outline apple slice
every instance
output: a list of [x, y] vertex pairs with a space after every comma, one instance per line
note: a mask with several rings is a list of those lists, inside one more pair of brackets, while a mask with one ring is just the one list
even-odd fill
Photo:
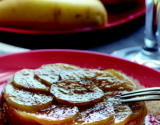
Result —
[[138, 125], [141, 124], [139, 125], [143, 124], [145, 116], [147, 115], [147, 109], [145, 103], [146, 102], [131, 102], [133, 103], [128, 103], [128, 106], [132, 109], [132, 113], [133, 111], [130, 121], [126, 124], [129, 125], [133, 125], [134, 124]]
[[103, 101], [110, 101], [108, 100], [112, 101], [115, 100], [119, 100], [120, 99], [120, 95], [123, 93], [126, 93], [128, 91], [109, 91], [105, 93], [104, 94]]
[[4, 87], [3, 91], [4, 95], [4, 99], [12, 106], [15, 108], [27, 111], [37, 111], [46, 107], [52, 104], [54, 98], [52, 97], [54, 96], [43, 94], [30, 92], [28, 91], [18, 89], [13, 86], [11, 81], [13, 80], [9, 80]]
[[137, 89], [137, 86], [134, 81], [136, 80], [134, 80], [130, 77], [129, 77], [125, 74], [119, 71], [112, 69], [106, 69], [103, 71], [107, 71], [112, 75], [110, 76], [114, 76], [121, 79], [125, 81], [127, 85], [129, 85], [133, 87], [133, 90]]
[[96, 77], [93, 81], [99, 88], [103, 90], [103, 92], [114, 91], [122, 91], [126, 90], [127, 91], [131, 91], [135, 89], [135, 85], [133, 84], [128, 84], [128, 82], [126, 80], [115, 77]]
[[40, 124], [24, 115], [20, 114], [21, 113], [17, 112], [22, 110], [19, 110], [15, 108], [14, 108], [10, 105], [8, 103], [4, 102], [3, 105], [3, 109], [5, 113], [8, 124], [4, 124], [7, 125], [40, 125]]
[[111, 104], [109, 103], [111, 102], [102, 102], [95, 104], [91, 106], [92, 105], [85, 107], [87, 108], [83, 107], [80, 111], [80, 113], [76, 120], [74, 122], [76, 123], [73, 125], [107, 125], [111, 122], [109, 121], [113, 121], [114, 114], [114, 110]]
[[114, 120], [110, 123], [107, 125], [124, 125], [130, 120], [132, 115], [132, 111], [128, 105], [123, 104], [119, 101], [117, 101], [113, 100], [115, 101], [108, 101], [113, 104], [112, 105], [114, 109], [115, 114], [114, 115]]
[[55, 63], [53, 64], [45, 64], [40, 67], [41, 68], [43, 68], [47, 69], [48, 68], [52, 70], [52, 67], [54, 71], [54, 68], [58, 67], [56, 68], [59, 69], [57, 68], [62, 69], [71, 69], [80, 68], [75, 65], [63, 63]]
[[61, 81], [56, 82], [58, 83], [52, 84], [50, 92], [52, 93], [57, 101], [61, 103], [73, 105], [83, 105], [92, 104], [101, 101], [104, 95], [103, 91], [96, 86], [92, 81], [86, 80], [65, 80]]
[[[131, 102], [133, 103], [128, 103], [127, 106], [129, 106], [132, 111], [132, 114], [129, 121], [125, 124], [127, 125], [139, 125], [143, 124], [145, 116], [147, 115], [147, 110], [145, 104], [145, 102]], [[111, 92], [106, 92], [104, 98], [103, 97], [104, 101], [114, 101], [119, 100], [120, 96], [122, 93], [126, 93], [128, 91], [109, 91]], [[111, 123], [114, 125], [119, 125], [118, 123], [116, 124]], [[123, 123], [124, 122], [120, 123], [120, 125]]]
[[62, 70], [60, 73], [60, 78], [63, 80], [70, 79], [74, 80], [72, 79], [76, 79], [79, 80], [77, 79], [86, 80], [92, 80], [92, 79], [97, 77], [98, 76], [107, 76], [109, 75], [107, 71], [104, 71], [96, 69], [84, 69], [80, 68], [82, 69], [76, 69], [66, 70]]
[[77, 68], [75, 69], [79, 68], [73, 65], [64, 64], [60, 63], [55, 63], [57, 64], [50, 64], [44, 65], [37, 69], [35, 69], [34, 73], [36, 78], [43, 83], [49, 86], [51, 86], [51, 85], [59, 80], [59, 75], [61, 71], [61, 70], [66, 69], [73, 69]]
[[31, 123], [37, 125], [37, 124], [42, 125], [53, 125], [62, 124], [64, 125], [66, 123], [71, 122], [78, 116], [79, 112], [78, 108], [76, 106], [72, 106], [60, 104], [57, 103], [37, 112], [30, 112], [24, 111], [17, 109], [14, 108], [9, 105], [5, 105], [8, 107], [6, 109], [8, 114], [7, 115], [13, 117], [8, 117], [9, 121], [16, 122], [15, 118], [17, 118], [21, 120], [19, 124], [23, 124], [24, 121], [28, 123]]
[[51, 105], [51, 106], [44, 109], [38, 112], [32, 113], [22, 111], [18, 111], [21, 115], [25, 116], [43, 125], [47, 125], [62, 124], [66, 123], [71, 122], [78, 116], [79, 112], [78, 108], [75, 106], [66, 105], [62, 104], [55, 104]]
[[40, 82], [36, 79], [34, 77], [34, 70], [24, 69], [21, 70], [16, 72], [13, 76], [13, 84], [17, 87], [25, 89], [32, 91], [36, 91], [41, 92], [41, 91], [44, 92], [49, 92], [50, 90], [50, 88]]

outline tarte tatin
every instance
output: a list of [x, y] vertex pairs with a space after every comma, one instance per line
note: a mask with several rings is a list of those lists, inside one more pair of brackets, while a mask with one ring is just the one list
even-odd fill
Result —
[[130, 91], [138, 89], [136, 82], [131, 78], [119, 71], [112, 69], [92, 69], [82, 68], [73, 65], [61, 63], [57, 63], [55, 64], [47, 64], [43, 65], [39, 68], [35, 69], [23, 69], [17, 72], [8, 80], [3, 89], [1, 96], [1, 119], [5, 124], [12, 125], [142, 125], [147, 114], [147, 109], [144, 102], [121, 103], [119, 99], [120, 94]]

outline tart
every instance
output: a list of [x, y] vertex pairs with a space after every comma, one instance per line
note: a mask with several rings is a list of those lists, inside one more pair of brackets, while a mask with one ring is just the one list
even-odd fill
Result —
[[145, 117], [147, 114], [147, 110], [146, 106], [144, 102], [122, 103], [119, 100], [119, 96], [123, 93], [134, 90], [138, 89], [137, 84], [133, 79], [122, 73], [113, 69], [91, 69], [83, 68], [76, 66], [68, 64], [60, 63], [54, 64], [46, 64], [36, 69], [23, 69], [16, 72], [6, 83], [2, 91], [0, 105], [1, 103], [1, 119], [5, 124], [14, 125], [21, 124], [26, 125], [30, 124], [31, 125], [142, 125]]

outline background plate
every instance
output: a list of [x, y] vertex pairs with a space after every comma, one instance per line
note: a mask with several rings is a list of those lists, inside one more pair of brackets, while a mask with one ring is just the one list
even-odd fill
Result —
[[106, 7], [108, 11], [108, 24], [105, 26], [98, 27], [94, 28], [88, 28], [78, 29], [62, 31], [55, 31], [37, 30], [33, 30], [10, 28], [0, 26], [0, 31], [15, 33], [28, 34], [62, 34], [73, 33], [82, 32], [98, 30], [110, 28], [120, 25], [135, 19], [144, 14], [145, 14], [145, 0], [136, 0], [136, 2], [127, 4], [128, 5], [110, 5], [106, 6]]

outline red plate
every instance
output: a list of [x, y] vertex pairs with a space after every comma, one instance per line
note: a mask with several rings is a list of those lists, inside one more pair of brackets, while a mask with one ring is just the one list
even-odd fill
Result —
[[[135, 19], [139, 17], [144, 14], [145, 14], [145, 0], [137, 0], [136, 6], [135, 6], [131, 8], [126, 11], [121, 12], [117, 11], [119, 12], [108, 12], [108, 24], [105, 26], [98, 27], [94, 28], [88, 28], [78, 29], [62, 31], [52, 31], [34, 30], [20, 29], [12, 28], [2, 27], [1, 25], [0, 30], [1, 31], [14, 33], [31, 34], [61, 34], [72, 33], [83, 32], [97, 30], [105, 29], [114, 27], [125, 23]], [[117, 9], [116, 7], [115, 10]]]
[[141, 84], [147, 87], [149, 87], [160, 86], [159, 82], [160, 80], [160, 72], [157, 70], [152, 69], [132, 62], [112, 56], [107, 54], [89, 51], [76, 50], [62, 49], [52, 49], [46, 50], [33, 50], [26, 52], [16, 53], [12, 54], [8, 54], [0, 56], [0, 89], [1, 92], [3, 84], [9, 79], [9, 77], [17, 71], [24, 68], [33, 69], [37, 68], [44, 64], [57, 63], [66, 63], [75, 65], [79, 66], [83, 68], [112, 68], [121, 71], [129, 76], [133, 77], [133, 78], [138, 80]]

